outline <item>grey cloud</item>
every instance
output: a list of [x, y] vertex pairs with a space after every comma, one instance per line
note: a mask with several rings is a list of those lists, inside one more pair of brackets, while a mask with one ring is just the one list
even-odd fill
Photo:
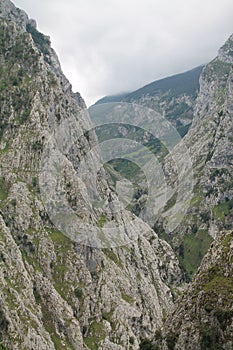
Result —
[[38, 2], [30, 0], [14, 0], [15, 5], [26, 10], [31, 17], [36, 18], [40, 30], [51, 36], [52, 44], [57, 51], [64, 71], [72, 83], [74, 90], [80, 91], [88, 103], [92, 103], [100, 96], [135, 89], [153, 80], [185, 70], [209, 61], [215, 56], [219, 47], [233, 31], [233, 0], [162, 0], [127, 1], [119, 0], [42, 0]]

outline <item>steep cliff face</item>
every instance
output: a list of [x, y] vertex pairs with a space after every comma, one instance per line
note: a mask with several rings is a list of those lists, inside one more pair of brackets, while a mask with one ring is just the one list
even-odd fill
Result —
[[204, 243], [208, 235], [215, 238], [207, 254], [204, 258], [193, 280], [167, 319], [161, 332], [157, 332], [157, 337], [154, 347], [160, 349], [192, 349], [196, 350], [209, 349], [233, 349], [233, 292], [232, 249], [233, 245], [232, 224], [233, 205], [232, 188], [232, 160], [233, 150], [232, 137], [233, 133], [232, 106], [233, 97], [232, 92], [232, 62], [233, 42], [231, 36], [220, 50], [218, 56], [204, 68], [201, 78], [200, 93], [198, 97], [194, 121], [192, 126], [184, 140], [190, 151], [193, 163], [194, 175], [194, 192], [188, 215], [180, 228], [181, 234], [174, 235], [174, 241], [181, 239], [183, 244], [179, 246], [179, 252], [182, 260], [189, 271], [193, 269], [198, 252], [201, 253], [201, 246], [195, 242], [201, 239]]
[[[162, 329], [164, 319], [174, 305], [174, 296], [179, 291], [176, 287], [182, 280], [178, 261], [170, 245], [158, 237], [148, 225], [120, 206], [117, 196], [109, 187], [106, 175], [102, 167], [95, 133], [89, 131], [92, 127], [84, 102], [78, 93], [73, 93], [70, 84], [62, 72], [55, 52], [51, 49], [49, 38], [37, 31], [35, 21], [30, 20], [24, 12], [18, 9], [8, 0], [2, 0], [0, 6], [0, 241], [0, 346], [15, 350], [36, 349], [98, 349], [102, 350], [173, 349], [232, 349], [232, 284], [232, 232], [220, 233], [220, 229], [232, 228], [232, 130], [232, 85], [233, 41], [232, 36], [221, 49], [217, 58], [206, 66], [201, 76], [201, 86], [192, 127], [184, 139], [192, 158], [194, 175], [194, 191], [187, 216], [177, 230], [170, 237], [186, 270], [191, 275], [198, 266], [202, 257], [210, 244], [210, 236], [217, 238], [210, 249], [193, 281], [169, 315]], [[168, 181], [176, 185], [177, 175], [168, 155], [163, 164]], [[169, 216], [175, 200], [172, 195], [164, 209], [162, 220]], [[154, 230], [166, 236], [160, 220]], [[104, 235], [113, 228], [118, 228], [117, 237]]]
[[233, 252], [233, 233], [229, 231], [220, 234], [209, 250], [202, 263], [194, 279], [184, 294], [178, 301], [176, 306], [164, 324], [164, 328], [161, 333], [157, 332], [157, 343], [158, 349], [181, 349], [203, 350], [214, 349], [232, 349], [233, 345], [233, 272], [232, 266]]
[[[176, 198], [172, 193], [161, 215], [155, 226], [155, 230], [172, 244], [188, 276], [192, 276], [198, 267], [211, 242], [222, 229], [232, 229], [233, 197], [232, 186], [233, 182], [232, 173], [232, 159], [233, 153], [232, 132], [233, 128], [232, 115], [232, 35], [219, 51], [218, 56], [211, 62], [205, 66], [200, 78], [200, 89], [195, 107], [194, 119], [192, 125], [183, 141], [189, 151], [193, 172], [193, 191], [190, 203], [187, 202], [187, 214], [179, 227], [175, 229], [172, 235], [167, 235], [164, 231], [163, 226], [166, 219], [170, 217], [172, 210], [177, 203]], [[170, 154], [164, 160], [164, 167], [168, 182], [172, 181], [174, 189], [179, 187], [179, 181]]]
[[[111, 197], [117, 198], [108, 187], [100, 162], [94, 133], [85, 133], [91, 126], [84, 102], [79, 94], [74, 94], [69, 83], [62, 72], [56, 55], [50, 46], [49, 38], [37, 31], [35, 22], [28, 19], [27, 15], [7, 0], [0, 2], [0, 88], [1, 92], [0, 131], [0, 267], [0, 338], [3, 345], [10, 349], [138, 349], [143, 339], [151, 339], [173, 303], [173, 296], [169, 286], [179, 283], [181, 276], [178, 262], [170, 246], [158, 237], [147, 225], [123, 209], [115, 213], [108, 203]], [[53, 225], [55, 217], [48, 213], [46, 190], [54, 180], [48, 171], [41, 184], [41, 165], [45, 159], [56, 165], [57, 158], [43, 158], [49, 144], [53, 153], [53, 146], [59, 148], [64, 166], [60, 177], [55, 185], [56, 193], [61, 193], [83, 226], [105, 229], [111, 221], [117, 223], [126, 237], [133, 235], [130, 244], [119, 247], [99, 249], [93, 243], [89, 247], [79, 240], [75, 242], [61, 232], [62, 227]], [[84, 175], [77, 170], [81, 159], [94, 148]], [[101, 208], [93, 206], [93, 199], [97, 194], [106, 204]], [[97, 186], [93, 181], [97, 172], [102, 176], [97, 176]]]
[[219, 54], [215, 59], [206, 66], [201, 77], [201, 88], [197, 103], [194, 121], [193, 125], [185, 140], [191, 154], [194, 172], [194, 195], [191, 201], [190, 214], [189, 218], [193, 218], [185, 223], [188, 227], [194, 227], [195, 222], [199, 227], [207, 232], [211, 236], [215, 238], [222, 229], [232, 229], [232, 224], [233, 192], [232, 188], [233, 180], [232, 174], [233, 162], [232, 164], [233, 152], [232, 131], [233, 131], [232, 108], [233, 95], [232, 94], [232, 79], [233, 75], [232, 66], [232, 37], [230, 37], [223, 47], [220, 49]]

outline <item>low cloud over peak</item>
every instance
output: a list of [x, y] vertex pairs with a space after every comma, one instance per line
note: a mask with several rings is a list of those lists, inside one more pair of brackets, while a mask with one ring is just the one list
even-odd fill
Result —
[[190, 0], [186, 1], [180, 0], [147, 0], [143, 1], [103, 0], [96, 1], [90, 0], [42, 0], [38, 2], [27, 0], [14, 0], [15, 5], [23, 9], [33, 18], [37, 20], [39, 30], [51, 36], [52, 44], [58, 53], [64, 72], [68, 77], [73, 85], [74, 90], [78, 90], [89, 104], [94, 103], [99, 97], [124, 91], [134, 90], [156, 79], [195, 67], [212, 59], [217, 53], [218, 49], [233, 31], [233, 0], [224, 0], [220, 1], [212, 0]]

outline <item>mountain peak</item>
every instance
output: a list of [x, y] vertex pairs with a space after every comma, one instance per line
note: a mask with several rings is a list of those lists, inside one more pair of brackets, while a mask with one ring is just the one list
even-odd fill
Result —
[[233, 63], [233, 33], [226, 41], [223, 46], [219, 49], [218, 56], [221, 60], [227, 63]]
[[0, 18], [4, 18], [3, 19], [12, 21], [18, 25], [22, 30], [26, 31], [26, 26], [29, 24], [35, 28], [36, 28], [36, 21], [32, 19], [29, 19], [29, 18], [25, 11], [16, 7], [10, 0], [1, 0], [0, 5]]

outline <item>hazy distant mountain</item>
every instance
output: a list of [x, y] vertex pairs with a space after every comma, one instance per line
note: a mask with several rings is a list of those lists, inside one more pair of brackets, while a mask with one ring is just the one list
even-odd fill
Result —
[[193, 109], [199, 89], [199, 81], [200, 75], [203, 69], [203, 65], [189, 71], [171, 76], [166, 78], [155, 81], [133, 92], [109, 96], [104, 97], [96, 102], [95, 105], [114, 102], [123, 102], [136, 103], [152, 109], [162, 114], [175, 126], [182, 137], [186, 134], [191, 124], [193, 117]]

